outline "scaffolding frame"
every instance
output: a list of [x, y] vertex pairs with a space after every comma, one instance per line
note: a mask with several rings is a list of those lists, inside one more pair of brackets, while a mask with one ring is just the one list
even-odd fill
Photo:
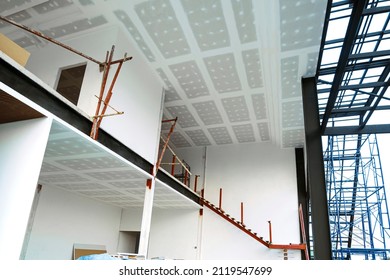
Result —
[[376, 135], [340, 135], [327, 137], [327, 148], [324, 153], [327, 194], [332, 246], [332, 258], [340, 260], [362, 258], [367, 260], [380, 259], [387, 259], [390, 255], [390, 248], [387, 248], [387, 242], [390, 242], [390, 219], [377, 140]]
[[[323, 33], [315, 78], [317, 106], [319, 114], [319, 123], [322, 139], [326, 192], [327, 204], [319, 206], [309, 201], [309, 231], [310, 249], [315, 243], [316, 239], [312, 232], [321, 230], [318, 225], [311, 224], [316, 217], [311, 214], [311, 209], [327, 206], [328, 220], [330, 230], [332, 259], [389, 259], [390, 251], [387, 247], [390, 241], [389, 230], [389, 215], [378, 145], [376, 137], [376, 133], [390, 133], [390, 124], [387, 117], [390, 113], [390, 93], [389, 88], [390, 80], [390, 4], [390, 0], [328, 0]], [[316, 258], [316, 251], [311, 257]]]

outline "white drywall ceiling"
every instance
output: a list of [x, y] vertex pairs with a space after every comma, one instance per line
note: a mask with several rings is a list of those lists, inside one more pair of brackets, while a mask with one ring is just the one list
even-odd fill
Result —
[[[196, 146], [235, 144], [268, 141], [276, 143], [281, 147], [300, 147], [304, 141], [300, 82], [302, 76], [312, 76], [315, 72], [327, 0], [264, 0], [260, 1], [250, 0], [114, 0], [63, 0], [37, 1], [19, 0], [0, 2], [1, 15], [9, 15], [10, 11], [19, 11], [9, 16], [14, 20], [34, 28], [61, 41], [68, 36], [82, 36], [84, 32], [110, 25], [121, 26], [129, 37], [139, 48], [152, 68], [157, 72], [165, 86], [166, 94], [164, 113], [165, 118], [178, 117], [178, 125], [171, 139], [176, 148]], [[0, 31], [31, 51], [46, 42], [0, 21]]]

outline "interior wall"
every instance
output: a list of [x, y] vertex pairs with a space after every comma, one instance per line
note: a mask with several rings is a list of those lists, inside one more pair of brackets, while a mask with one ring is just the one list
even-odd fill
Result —
[[43, 186], [41, 191], [38, 205], [27, 249], [26, 259], [45, 260], [71, 260], [73, 256], [73, 243], [101, 245], [105, 245], [108, 253], [117, 253], [121, 212], [121, 208], [115, 207], [56, 188]]
[[139, 241], [139, 232], [120, 231], [117, 251], [121, 253], [137, 253], [138, 251], [137, 245]]
[[149, 245], [148, 258], [176, 259], [195, 260], [197, 257], [198, 228], [199, 210], [193, 209], [169, 209], [153, 208], [152, 220]]
[[[107, 132], [150, 162], [155, 163], [156, 151], [161, 123], [163, 94], [161, 81], [147, 64], [141, 53], [124, 37], [120, 28], [114, 27], [109, 27], [86, 33], [79, 37], [61, 38], [62, 42], [89, 56], [104, 62], [107, 51], [111, 50], [112, 45], [115, 45], [114, 60], [123, 58], [125, 53], [133, 58], [123, 64], [117, 80], [113, 89], [113, 94], [110, 104], [116, 110], [125, 113], [121, 115], [105, 117], [100, 126]], [[55, 89], [60, 68], [87, 62], [85, 75], [79, 98], [78, 107], [89, 116], [94, 116], [98, 100], [95, 96], [99, 96], [102, 75], [97, 64], [51, 43], [39, 49], [29, 49], [31, 55], [26, 68], [37, 76], [50, 86]], [[112, 66], [106, 87], [107, 92], [118, 64]], [[112, 109], [108, 108], [106, 114], [116, 113]]]
[[141, 229], [141, 225], [143, 212], [143, 208], [132, 208], [128, 209], [123, 209], [121, 217], [120, 230], [123, 231], [140, 231]]
[[[240, 203], [244, 202], [244, 223], [265, 240], [269, 240], [268, 221], [272, 221], [272, 235], [273, 243], [278, 244], [300, 243], [295, 161], [294, 149], [281, 149], [271, 143], [253, 144], [207, 147], [206, 154], [205, 198], [215, 205], [219, 204], [219, 192], [222, 187], [222, 208], [233, 217], [239, 220], [241, 216]], [[203, 220], [202, 259], [283, 259], [283, 252], [279, 250], [270, 250], [209, 210], [205, 208]], [[200, 172], [204, 167], [204, 162], [202, 158], [202, 148], [195, 149], [180, 149], [179, 152], [182, 158], [188, 158], [191, 168]], [[289, 259], [300, 259], [300, 251], [289, 251]]]
[[3, 124], [0, 125], [0, 249], [0, 259], [9, 260], [18, 260], [20, 255], [36, 187], [50, 129], [52, 120], [47, 118], [24, 121]]

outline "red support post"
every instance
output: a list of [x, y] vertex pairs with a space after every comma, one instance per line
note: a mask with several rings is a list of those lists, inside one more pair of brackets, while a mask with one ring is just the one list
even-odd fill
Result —
[[[304, 221], [302, 206], [302, 204], [300, 204], [299, 207], [299, 217], [301, 229], [302, 236], [302, 240], [305, 245], [306, 243], [306, 237]], [[309, 260], [310, 258], [308, 251], [307, 245], [305, 248], [305, 256], [306, 260]]]
[[241, 202], [241, 224], [244, 225], [244, 209], [243, 202]]
[[195, 175], [194, 190], [195, 194], [197, 191], [197, 184], [199, 176], [200, 175]]
[[219, 209], [222, 209], [222, 188], [220, 188], [219, 197]]
[[171, 175], [174, 176], [175, 174], [175, 169], [176, 155], [173, 155], [172, 162], [171, 171]]
[[269, 225], [269, 241], [271, 245], [272, 242], [272, 228], [271, 221], [268, 221]]
[[173, 132], [178, 119], [177, 117], [174, 119], [168, 121], [173, 121], [173, 124], [172, 124], [166, 140], [163, 147], [159, 158], [156, 164], [156, 172], [159, 168], [166, 149], [168, 145], [168, 143]]
[[[205, 188], [201, 189], [200, 193], [201, 199], [200, 198], [201, 206], [205, 205], [204, 204], [203, 202], [204, 200], [204, 189]], [[203, 214], [203, 208], [199, 210], [199, 215], [202, 216]]]
[[185, 170], [184, 181], [184, 185], [188, 186], [188, 172], [189, 171]]

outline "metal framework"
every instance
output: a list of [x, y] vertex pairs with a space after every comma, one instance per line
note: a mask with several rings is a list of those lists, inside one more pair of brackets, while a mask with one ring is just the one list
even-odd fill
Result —
[[333, 259], [350, 259], [354, 258], [375, 259], [388, 259], [390, 251], [386, 246], [389, 241], [389, 216], [378, 147], [375, 133], [390, 133], [390, 93], [388, 89], [390, 82], [390, 0], [329, 0], [325, 18], [324, 30], [316, 75], [321, 134], [328, 137], [323, 137], [325, 146], [324, 156], [329, 218]]
[[328, 145], [324, 155], [328, 201], [329, 216], [331, 232], [333, 259], [350, 259], [354, 258], [375, 259], [387, 259], [390, 255], [390, 248], [387, 248], [387, 242], [390, 242], [390, 220], [378, 147], [375, 134], [373, 135], [354, 135], [332, 136], [328, 137]]
[[328, 6], [321, 49], [317, 69], [317, 87], [321, 126], [322, 131], [324, 135], [371, 133], [390, 133], [390, 125], [378, 116], [389, 115], [390, 105], [389, 79], [390, 67], [390, 0], [378, 0], [340, 1], [330, 0]]

